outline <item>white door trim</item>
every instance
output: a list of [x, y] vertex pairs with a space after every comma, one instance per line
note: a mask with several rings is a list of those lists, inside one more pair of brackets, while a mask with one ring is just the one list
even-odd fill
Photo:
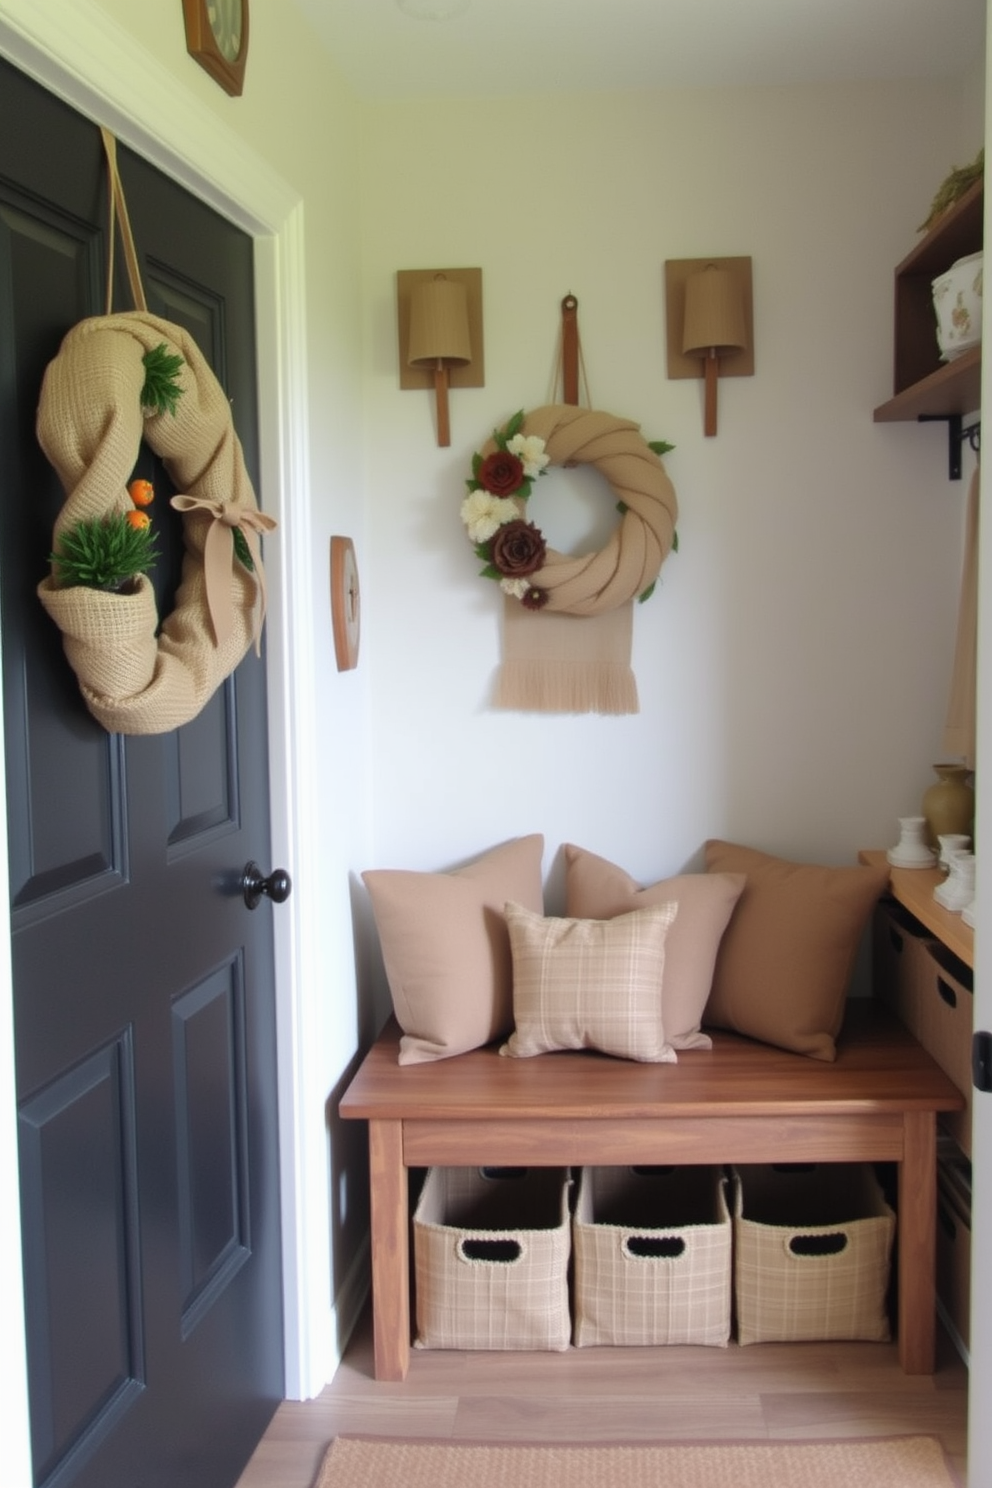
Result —
[[[306, 969], [315, 962], [310, 929], [321, 922], [312, 902], [316, 880], [310, 815], [298, 803], [315, 799], [312, 645], [315, 600], [310, 560], [309, 461], [303, 204], [296, 193], [224, 123], [90, 0], [0, 0], [0, 53], [85, 115], [109, 127], [127, 144], [256, 239], [256, 293], [263, 493], [265, 506], [280, 524], [266, 551], [270, 598], [267, 627], [273, 863], [291, 870], [295, 892], [275, 916], [287, 1396], [307, 1399], [326, 1383], [330, 1362], [325, 1332], [330, 1309], [324, 1136], [322, 1123], [304, 1121], [302, 1112], [323, 1109], [323, 1095], [309, 1090], [307, 987], [315, 982]], [[0, 1272], [5, 1278], [4, 1342], [0, 1347], [5, 1417], [12, 1410], [7, 1449], [11, 1488], [28, 1488], [31, 1481], [27, 1424], [18, 1226], [0, 1230]], [[11, 1116], [0, 1125], [0, 1199], [8, 1216], [18, 1212], [9, 936], [0, 940], [0, 1096]], [[6, 854], [0, 854], [0, 893], [9, 901]]]

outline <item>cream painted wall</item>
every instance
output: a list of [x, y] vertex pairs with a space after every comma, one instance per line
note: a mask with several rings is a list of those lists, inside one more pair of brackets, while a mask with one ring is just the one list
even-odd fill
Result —
[[[462, 102], [384, 104], [367, 109], [363, 229], [369, 569], [366, 615], [371, 688], [370, 752], [376, 865], [440, 869], [520, 832], [545, 833], [549, 907], [561, 906], [557, 848], [569, 839], [611, 858], [645, 881], [697, 862], [706, 836], [724, 836], [805, 859], [851, 862], [859, 846], [894, 841], [896, 816], [915, 812], [937, 757], [953, 639], [965, 485], [946, 481], [946, 440], [933, 428], [873, 425], [871, 410], [892, 392], [892, 276], [950, 165], [972, 159], [983, 137], [981, 70], [964, 88], [917, 84], [575, 97], [564, 93], [468, 107]], [[516, 409], [547, 402], [561, 296], [575, 293], [593, 405], [639, 420], [646, 436], [675, 443], [665, 463], [680, 495], [680, 552], [666, 563], [656, 595], [636, 611], [634, 661], [642, 712], [624, 719], [496, 713], [486, 702], [499, 656], [499, 594], [478, 572], [457, 514], [473, 449]], [[718, 437], [703, 439], [699, 383], [666, 379], [663, 280], [665, 258], [750, 253], [754, 263], [756, 377], [721, 381]], [[452, 448], [436, 449], [430, 395], [399, 390], [393, 301], [396, 269], [480, 264], [484, 274], [486, 388], [452, 393]], [[537, 486], [530, 513], [557, 546], [591, 515], [601, 517], [593, 547], [612, 524], [612, 507], [593, 472], [554, 472]]]

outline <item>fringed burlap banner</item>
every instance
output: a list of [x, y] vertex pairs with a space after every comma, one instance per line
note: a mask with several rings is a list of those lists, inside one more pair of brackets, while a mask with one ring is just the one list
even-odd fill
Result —
[[497, 678], [494, 702], [497, 707], [522, 711], [583, 713], [592, 712], [608, 715], [632, 714], [639, 711], [637, 684], [631, 665], [633, 603], [629, 602], [594, 619], [544, 611], [535, 614], [524, 609], [517, 601], [507, 596], [504, 604], [502, 662]]
[[[65, 650], [90, 713], [109, 731], [136, 734], [165, 733], [193, 719], [258, 638], [264, 616], [264, 580], [257, 534], [277, 525], [258, 510], [226, 395], [193, 339], [184, 329], [143, 311], [87, 319], [70, 330], [44, 376], [37, 422], [38, 437], [68, 496], [55, 524], [54, 540], [68, 525], [128, 510], [127, 487], [143, 438], [162, 459], [181, 496], [173, 503], [184, 512], [185, 556], [174, 608], [156, 634], [158, 619], [150, 581], [142, 577], [134, 594], [108, 594], [86, 587], [60, 588], [50, 576], [37, 587], [41, 602], [63, 632]], [[175, 413], [143, 411], [144, 355], [162, 346], [182, 359]], [[255, 563], [253, 573], [236, 556], [232, 528], [239, 528]]]
[[[606, 413], [565, 405], [549, 405], [525, 414], [522, 434], [543, 439], [550, 466], [593, 465], [605, 479], [620, 505], [621, 517], [608, 543], [599, 551], [571, 557], [548, 548], [542, 568], [530, 577], [532, 587], [548, 597], [540, 608], [507, 598], [504, 616], [504, 657], [493, 700], [497, 707], [552, 712], [636, 713], [639, 708], [635, 678], [631, 669], [632, 602], [650, 588], [673, 544], [677, 517], [676, 494], [658, 455], [644, 440], [636, 423]], [[483, 457], [497, 447], [492, 441], [482, 451]], [[536, 513], [528, 512], [528, 520], [537, 521]]]

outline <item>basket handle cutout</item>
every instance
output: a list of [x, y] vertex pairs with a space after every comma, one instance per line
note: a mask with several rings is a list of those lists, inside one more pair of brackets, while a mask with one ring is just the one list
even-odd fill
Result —
[[462, 1259], [472, 1262], [483, 1262], [491, 1264], [514, 1264], [520, 1260], [523, 1252], [520, 1242], [510, 1238], [496, 1238], [466, 1237], [459, 1242], [458, 1250]]
[[785, 1163], [773, 1163], [771, 1166], [774, 1172], [787, 1174], [813, 1172], [818, 1164], [810, 1162], [787, 1162]]
[[657, 1236], [641, 1235], [627, 1237], [624, 1242], [625, 1253], [634, 1258], [657, 1259], [674, 1259], [680, 1257], [686, 1250], [685, 1240], [677, 1236]]
[[650, 1178], [669, 1176], [674, 1172], [674, 1165], [635, 1165], [631, 1170], [635, 1176]]
[[487, 1181], [521, 1181], [527, 1176], [529, 1169], [521, 1166], [515, 1167], [483, 1166], [478, 1169], [480, 1177]]
[[840, 1254], [847, 1248], [848, 1236], [842, 1232], [835, 1233], [812, 1235], [795, 1235], [790, 1238], [788, 1247], [791, 1253], [798, 1257], [822, 1257]]
[[942, 1000], [952, 1009], [956, 1008], [957, 1004], [957, 999], [955, 991], [951, 985], [942, 978], [938, 976], [937, 981], [937, 987], [938, 993]]

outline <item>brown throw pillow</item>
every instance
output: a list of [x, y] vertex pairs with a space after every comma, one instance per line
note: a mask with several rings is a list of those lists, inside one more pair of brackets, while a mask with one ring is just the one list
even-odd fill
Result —
[[719, 943], [745, 883], [743, 874], [682, 874], [643, 888], [621, 868], [592, 853], [566, 843], [566, 915], [582, 918], [611, 919], [618, 915], [664, 902], [678, 902], [678, 914], [666, 939], [663, 1014], [666, 1037], [674, 1049], [709, 1048], [712, 1040], [699, 1029], [710, 990]]
[[671, 903], [629, 913], [610, 921], [542, 917], [515, 903], [507, 903], [505, 910], [513, 958], [513, 998], [515, 1030], [500, 1053], [523, 1057], [564, 1049], [593, 1049], [625, 1059], [649, 1062], [674, 1062], [677, 1057], [665, 1038], [660, 991], [664, 971], [666, 935], [678, 909]]
[[724, 841], [710, 840], [704, 849], [707, 872], [746, 874], [746, 885], [718, 950], [712, 990], [703, 1021], [707, 1025], [725, 1028], [789, 1050], [829, 1061], [834, 1060], [851, 975], [859, 944], [872, 909], [888, 882], [887, 867], [830, 867], [799, 864]]
[[503, 909], [508, 898], [518, 901], [537, 913], [543, 912], [542, 856], [543, 836], [534, 834], [499, 846], [469, 865], [445, 874], [402, 870], [371, 870], [361, 874], [372, 903], [395, 1014], [401, 1028], [399, 1064], [425, 1062], [463, 1053], [507, 1034], [513, 1027], [511, 953]]

